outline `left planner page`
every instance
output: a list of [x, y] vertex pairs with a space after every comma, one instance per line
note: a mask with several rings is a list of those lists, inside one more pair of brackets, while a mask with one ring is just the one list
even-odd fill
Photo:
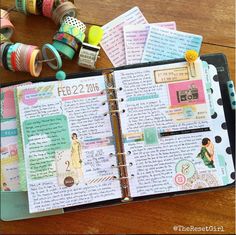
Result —
[[110, 153], [115, 153], [114, 141], [110, 117], [103, 114], [109, 110], [106, 100], [108, 99], [103, 91], [106, 87], [103, 75], [97, 76], [66, 80], [65, 81], [38, 83], [17, 88], [16, 93], [19, 110], [19, 115], [22, 132], [23, 145], [27, 183], [30, 213], [50, 210], [104, 201], [121, 198], [121, 191], [120, 182], [114, 178], [119, 176], [119, 171], [111, 166], [116, 164], [116, 159], [110, 157]]

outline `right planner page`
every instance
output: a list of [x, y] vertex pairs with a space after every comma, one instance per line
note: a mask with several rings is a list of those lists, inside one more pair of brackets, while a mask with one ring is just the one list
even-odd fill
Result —
[[114, 71], [117, 90], [117, 95], [120, 101], [118, 108], [122, 111], [120, 115], [123, 140], [127, 161], [128, 174], [130, 185], [131, 196], [136, 197], [155, 194], [222, 186], [233, 182], [231, 175], [234, 171], [234, 166], [232, 158], [225, 119], [217, 74], [215, 67], [198, 59], [195, 65], [191, 67], [185, 62]]

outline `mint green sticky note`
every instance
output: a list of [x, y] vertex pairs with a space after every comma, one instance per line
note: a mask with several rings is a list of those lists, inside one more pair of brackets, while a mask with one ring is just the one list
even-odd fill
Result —
[[5, 221], [9, 221], [25, 219], [34, 218], [53, 215], [63, 214], [64, 210], [62, 209], [54, 210], [46, 212], [35, 213], [31, 214], [29, 212], [28, 199], [27, 192], [1, 192], [1, 220]]

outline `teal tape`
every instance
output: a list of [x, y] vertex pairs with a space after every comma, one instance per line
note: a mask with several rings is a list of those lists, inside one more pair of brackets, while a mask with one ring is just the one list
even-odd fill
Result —
[[60, 42], [56, 41], [54, 41], [52, 45], [56, 48], [56, 50], [67, 58], [71, 60], [72, 60], [75, 54], [75, 51], [70, 47]]
[[234, 111], [236, 108], [236, 95], [234, 87], [234, 84], [232, 80], [231, 80], [227, 82], [228, 93], [229, 95], [231, 106], [231, 107]]

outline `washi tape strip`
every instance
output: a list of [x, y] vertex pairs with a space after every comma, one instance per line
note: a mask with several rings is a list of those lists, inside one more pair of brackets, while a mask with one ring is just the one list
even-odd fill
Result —
[[231, 106], [231, 107], [234, 111], [236, 108], [236, 96], [234, 86], [234, 84], [232, 80], [231, 80], [227, 82], [227, 86], [230, 100]]

